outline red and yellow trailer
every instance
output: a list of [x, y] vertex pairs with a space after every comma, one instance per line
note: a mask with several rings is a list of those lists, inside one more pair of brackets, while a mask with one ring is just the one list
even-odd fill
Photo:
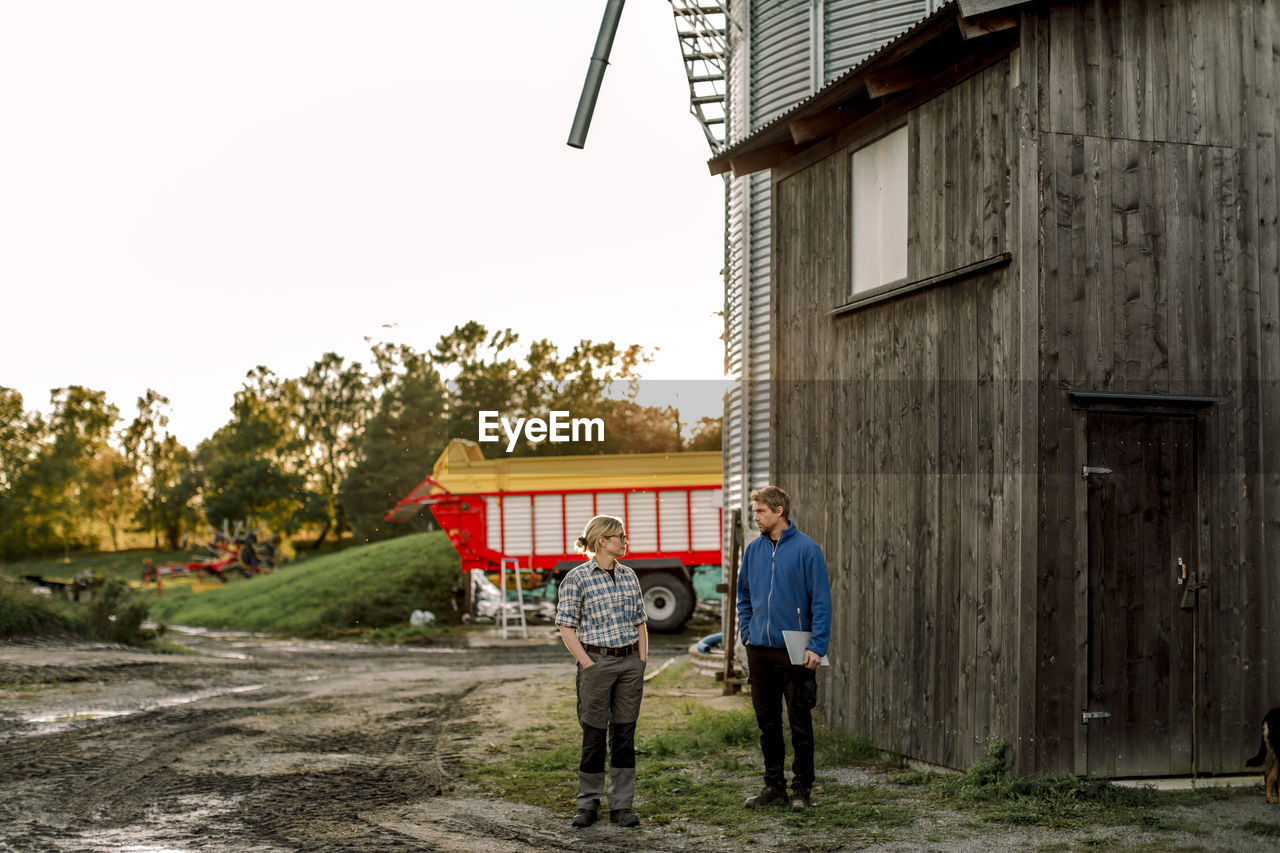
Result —
[[427, 505], [461, 557], [461, 570], [498, 571], [504, 558], [537, 575], [536, 583], [551, 575], [558, 579], [584, 559], [573, 547], [588, 519], [601, 513], [622, 518], [629, 537], [629, 552], [622, 562], [639, 575], [653, 631], [677, 631], [685, 624], [696, 602], [691, 580], [694, 567], [720, 564], [722, 527], [721, 490], [722, 464], [719, 452], [659, 453], [486, 459], [475, 442], [455, 438], [437, 460], [431, 474], [385, 516], [390, 521], [406, 521]]

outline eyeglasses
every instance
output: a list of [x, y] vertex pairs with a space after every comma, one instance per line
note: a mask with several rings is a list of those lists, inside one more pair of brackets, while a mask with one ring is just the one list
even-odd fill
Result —
[[620, 534], [613, 534], [606, 536], [602, 537], [602, 539], [618, 538], [624, 542], [630, 541], [625, 533]]

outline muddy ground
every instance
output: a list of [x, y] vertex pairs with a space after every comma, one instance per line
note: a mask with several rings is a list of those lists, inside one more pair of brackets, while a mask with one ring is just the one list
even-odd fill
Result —
[[[567, 680], [573, 669], [565, 651], [548, 640], [465, 647], [388, 648], [344, 643], [282, 641], [243, 635], [184, 633], [170, 636], [200, 654], [187, 656], [54, 640], [0, 645], [0, 851], [128, 851], [132, 853], [203, 851], [322, 851], [336, 853], [412, 850], [502, 851], [545, 850], [672, 849], [651, 834], [642, 845], [615, 826], [575, 834], [564, 819], [480, 796], [461, 779], [458, 767], [486, 747], [485, 717], [503, 696], [541, 679]], [[664, 638], [655, 647], [655, 660], [684, 654], [689, 638]]]
[[[500, 642], [462, 647], [387, 648], [341, 643], [283, 641], [244, 635], [184, 633], [174, 638], [199, 654], [176, 655], [62, 641], [0, 644], [0, 851], [157, 853], [314, 851], [357, 853], [380, 851], [679, 850], [692, 842], [652, 825], [629, 831], [605, 824], [575, 832], [563, 816], [482, 796], [459, 775], [464, 762], [476, 760], [520, 709], [509, 707], [533, 685], [571, 678], [568, 655], [548, 636], [528, 644]], [[1034, 832], [1014, 831], [999, 837], [964, 832], [939, 843], [939, 836], [886, 845], [893, 849], [1021, 849], [1046, 840]], [[1244, 849], [1260, 839], [1237, 835], [1187, 839], [1193, 849]], [[691, 637], [655, 638], [654, 663], [684, 655]], [[701, 851], [741, 849], [716, 842], [713, 832], [693, 844]]]

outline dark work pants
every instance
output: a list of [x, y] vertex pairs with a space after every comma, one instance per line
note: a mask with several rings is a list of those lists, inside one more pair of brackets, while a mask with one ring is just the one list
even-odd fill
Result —
[[747, 646], [749, 675], [752, 702], [761, 735], [760, 740], [765, 772], [765, 785], [786, 790], [784, 770], [785, 750], [782, 726], [782, 704], [785, 699], [794, 755], [792, 767], [793, 776], [792, 791], [810, 791], [814, 780], [814, 741], [811, 710], [817, 703], [816, 671], [791, 663], [786, 649]]
[[582, 729], [582, 744], [579, 769], [579, 791], [576, 800], [578, 808], [596, 809], [604, 792], [606, 750], [609, 754], [610, 777], [609, 804], [611, 810], [632, 808], [636, 777], [634, 739], [642, 696], [645, 665], [636, 654], [618, 657], [588, 653], [595, 663], [586, 670], [578, 666], [576, 679], [579, 721]]

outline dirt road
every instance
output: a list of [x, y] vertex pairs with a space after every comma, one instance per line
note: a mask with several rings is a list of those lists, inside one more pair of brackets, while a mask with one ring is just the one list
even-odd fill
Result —
[[[575, 832], [561, 815], [480, 795], [461, 778], [464, 766], [532, 722], [526, 698], [570, 677], [571, 663], [543, 625], [541, 641], [504, 643], [476, 633], [477, 647], [388, 648], [340, 643], [282, 641], [244, 635], [182, 634], [175, 639], [199, 654], [179, 655], [53, 641], [0, 645], [0, 853], [240, 853], [448, 851], [467, 853], [697, 849], [703, 853], [742, 850], [711, 831], [691, 838], [650, 822], [637, 832], [603, 824]], [[1274, 807], [1250, 794], [1190, 808], [1171, 807], [1162, 815], [1191, 830], [1153, 834], [1130, 827], [1061, 829], [976, 824], [971, 815], [920, 804], [916, 821], [876, 850], [967, 850], [1078, 849], [1098, 846], [1242, 851], [1274, 849]], [[653, 662], [684, 655], [691, 637], [654, 637]], [[762, 849], [798, 849], [795, 840], [780, 834]]]
[[[56, 643], [0, 646], [0, 851], [129, 851], [133, 853], [185, 853], [189, 851], [323, 851], [333, 853], [415, 850], [501, 851], [635, 849], [635, 835], [608, 825], [586, 838], [535, 810], [480, 797], [462, 784], [457, 769], [483, 732], [480, 710], [498, 694], [525, 680], [567, 677], [565, 652], [550, 644], [493, 648], [381, 648], [350, 644], [282, 641], [239, 635], [195, 634], [178, 637], [200, 655], [161, 654], [97, 646]], [[662, 840], [646, 832], [645, 849], [662, 848]], [[669, 657], [683, 650], [670, 640]]]

